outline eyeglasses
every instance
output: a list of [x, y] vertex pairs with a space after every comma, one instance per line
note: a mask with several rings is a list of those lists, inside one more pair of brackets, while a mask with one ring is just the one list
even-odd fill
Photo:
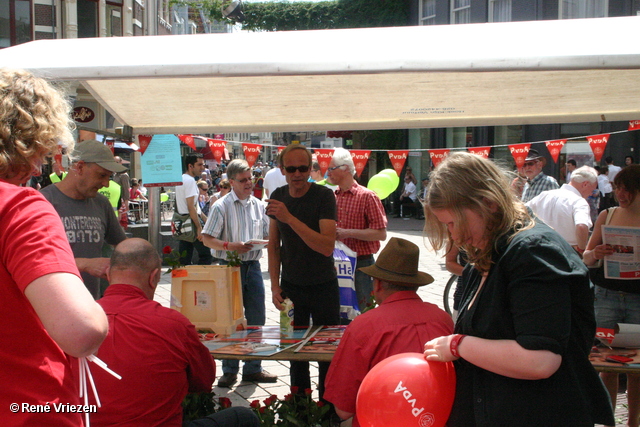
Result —
[[538, 161], [539, 160], [533, 160], [535, 161], [531, 161], [525, 162], [523, 166], [526, 167], [531, 167], [535, 165]]
[[341, 165], [339, 165], [334, 167], [328, 168], [328, 171], [333, 171], [343, 166], [346, 166], [343, 164]]
[[301, 173], [305, 173], [309, 171], [309, 166], [307, 165], [302, 165], [297, 167], [293, 166], [288, 166], [284, 168], [286, 172], [292, 174], [296, 172], [296, 171], [300, 171]]

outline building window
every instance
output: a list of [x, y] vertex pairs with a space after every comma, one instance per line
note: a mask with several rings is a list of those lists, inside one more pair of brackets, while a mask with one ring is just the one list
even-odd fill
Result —
[[436, 0], [420, 0], [420, 20], [419, 25], [436, 25], [435, 17], [436, 18]]
[[98, 2], [91, 0], [77, 0], [78, 38], [85, 38], [98, 37]]
[[27, 42], [33, 40], [32, 33], [32, 9], [30, 0], [6, 0], [0, 2], [0, 48], [7, 47]]
[[107, 29], [107, 37], [118, 36], [123, 36], [122, 25], [122, 6], [118, 5], [107, 4], [106, 7]]
[[512, 11], [511, 0], [489, 0], [488, 21], [491, 22], [510, 22], [512, 19]]
[[470, 23], [470, 0], [451, 0], [451, 24], [463, 24]]
[[606, 17], [608, 16], [608, 0], [560, 0], [559, 7], [559, 19], [595, 18]]

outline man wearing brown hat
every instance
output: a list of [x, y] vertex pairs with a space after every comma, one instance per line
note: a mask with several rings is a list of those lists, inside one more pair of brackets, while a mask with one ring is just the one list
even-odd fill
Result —
[[450, 334], [453, 330], [453, 321], [449, 315], [434, 304], [423, 302], [417, 294], [417, 289], [434, 281], [429, 274], [418, 271], [419, 255], [419, 248], [411, 242], [398, 238], [391, 238], [373, 265], [359, 269], [374, 278], [373, 293], [380, 306], [355, 318], [346, 330], [333, 359], [326, 379], [324, 399], [334, 404], [336, 412], [343, 421], [354, 416], [352, 426], [359, 426], [356, 414], [356, 399], [359, 386], [369, 370], [382, 360], [393, 355], [406, 352], [422, 352], [424, 343], [443, 334]]
[[559, 186], [556, 179], [546, 175], [541, 171], [546, 163], [546, 159], [538, 153], [538, 151], [534, 149], [530, 149], [524, 163], [523, 172], [527, 179], [522, 195], [521, 199], [523, 203], [526, 203], [544, 191], [559, 189]]
[[107, 198], [97, 191], [109, 185], [110, 176], [115, 172], [121, 172], [127, 169], [116, 162], [110, 149], [100, 141], [90, 140], [78, 143], [72, 156], [73, 162], [66, 177], [62, 181], [44, 188], [41, 193], [54, 207], [61, 218], [79, 270], [85, 284], [96, 300], [100, 297], [100, 278], [105, 278], [109, 263], [109, 258], [102, 257], [102, 247], [105, 242], [115, 246], [126, 238], [125, 234], [113, 212], [111, 204]]

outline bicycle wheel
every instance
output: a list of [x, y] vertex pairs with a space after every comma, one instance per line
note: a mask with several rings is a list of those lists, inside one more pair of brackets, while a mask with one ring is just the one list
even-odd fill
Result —
[[445, 286], [443, 293], [443, 302], [444, 308], [447, 313], [451, 315], [453, 314], [453, 299], [457, 283], [458, 275], [452, 274]]

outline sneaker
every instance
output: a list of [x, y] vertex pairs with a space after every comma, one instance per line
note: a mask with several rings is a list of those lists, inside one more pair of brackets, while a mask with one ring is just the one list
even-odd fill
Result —
[[277, 376], [264, 371], [256, 373], [242, 376], [242, 381], [250, 382], [275, 383], [277, 380]]
[[232, 385], [236, 383], [237, 379], [237, 374], [228, 373], [224, 373], [220, 378], [218, 382], [218, 387], [226, 388], [230, 388]]

